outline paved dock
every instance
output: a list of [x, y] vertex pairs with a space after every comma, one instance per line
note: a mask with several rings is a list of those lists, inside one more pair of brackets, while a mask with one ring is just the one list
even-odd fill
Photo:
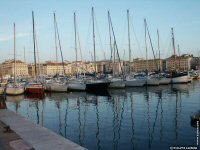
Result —
[[[11, 130], [16, 133], [12, 142], [11, 141], [9, 146], [10, 146], [15, 150], [21, 150], [22, 148], [28, 150], [78, 150], [86, 150], [86, 149], [71, 141], [51, 131], [50, 130], [39, 125], [37, 125], [26, 119], [20, 115], [17, 114], [7, 109], [0, 109], [0, 121], [4, 124], [8, 126], [10, 126]], [[19, 147], [22, 146], [21, 148]]]
[[17, 141], [21, 139], [16, 133], [11, 130], [7, 131], [6, 130], [4, 126], [6, 125], [0, 121], [0, 150], [13, 150], [13, 149], [10, 144], [10, 142], [15, 141]]

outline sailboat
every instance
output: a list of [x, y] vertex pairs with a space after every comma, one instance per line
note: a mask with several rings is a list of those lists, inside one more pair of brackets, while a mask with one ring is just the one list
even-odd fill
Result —
[[26, 93], [33, 94], [37, 93], [42, 94], [44, 94], [45, 88], [42, 82], [40, 81], [38, 81], [37, 76], [37, 68], [36, 64], [37, 66], [36, 59], [36, 54], [35, 45], [36, 47], [35, 43], [36, 45], [35, 41], [36, 43], [35, 36], [35, 31], [34, 16], [34, 12], [32, 11], [33, 31], [33, 38], [34, 52], [34, 56], [35, 70], [35, 74], [36, 80], [27, 84], [25, 88]]
[[95, 32], [94, 23], [94, 10], [92, 6], [92, 13], [93, 29], [93, 42], [94, 58], [94, 63], [95, 73], [95, 77], [91, 80], [87, 80], [86, 83], [86, 89], [87, 91], [96, 92], [106, 91], [109, 85], [110, 85], [110, 81], [106, 79], [98, 79], [96, 76], [97, 70], [96, 61], [96, 57], [95, 42], [95, 34], [94, 30]]
[[188, 73], [186, 72], [180, 72], [176, 70], [176, 52], [174, 39], [174, 35], [173, 28], [171, 28], [172, 36], [172, 44], [174, 52], [174, 70], [172, 72], [171, 81], [173, 84], [180, 83], [188, 83]]
[[[65, 82], [62, 82], [58, 77], [58, 65], [57, 68], [57, 72], [56, 77], [52, 79], [52, 80], [47, 83], [46, 84], [46, 91], [51, 92], [67, 92], [68, 88]], [[54, 14], [54, 22], [55, 36], [55, 40], [56, 56], [56, 62], [57, 66], [58, 64], [57, 57], [58, 59], [57, 52], [57, 37], [59, 33], [58, 32], [56, 17], [55, 12]], [[58, 39], [59, 41], [59, 38]], [[59, 43], [60, 45], [60, 42]], [[61, 52], [61, 49], [60, 50]], [[62, 58], [62, 55], [61, 56]], [[64, 70], [64, 67], [63, 68]]]
[[130, 38], [130, 19], [129, 10], [127, 10], [127, 14], [128, 26], [128, 35], [129, 51], [129, 74], [126, 78], [125, 86], [126, 85], [128, 87], [140, 87], [145, 85], [146, 81], [146, 79], [144, 78], [137, 78], [131, 77], [131, 71], [130, 67], [131, 59], [131, 53]]
[[76, 78], [68, 81], [67, 86], [68, 84], [68, 89], [72, 91], [82, 91], [86, 90], [86, 86], [85, 82], [82, 78], [78, 78], [78, 73], [77, 58], [77, 29], [76, 31], [77, 27], [76, 18], [76, 14], [74, 11], [74, 24], [75, 40], [75, 44], [76, 60], [76, 67], [75, 65], [76, 69]]
[[[114, 57], [112, 61], [112, 69], [113, 75], [110, 80], [110, 83], [109, 88], [116, 88], [114, 89], [121, 88], [125, 88], [125, 84], [124, 79], [123, 77], [115, 77], [115, 71], [116, 65], [115, 67], [116, 61], [115, 63], [116, 57], [116, 52], [118, 52], [117, 45], [114, 32], [111, 19], [109, 11], [108, 10], [108, 14], [109, 30], [110, 42], [111, 56], [112, 59], [112, 52], [114, 56]], [[112, 31], [114, 39], [114, 45], [112, 48], [111, 30], [112, 28]], [[120, 68], [121, 66], [121, 64], [120, 59], [118, 54], [118, 60], [120, 60], [116, 63], [120, 63]]]
[[15, 22], [14, 24], [14, 83], [8, 84], [6, 87], [6, 95], [19, 95], [24, 93], [24, 88], [22, 85], [21, 87], [19, 83], [16, 83], [16, 62], [15, 53], [16, 49], [15, 34]]

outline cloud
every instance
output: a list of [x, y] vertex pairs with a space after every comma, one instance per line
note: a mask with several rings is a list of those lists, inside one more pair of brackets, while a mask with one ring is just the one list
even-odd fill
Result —
[[[15, 35], [3, 35], [5, 36], [0, 36], [0, 41], [6, 41], [13, 40], [14, 36]], [[29, 35], [28, 33], [17, 33], [16, 35], [16, 39], [17, 38], [25, 37]]]

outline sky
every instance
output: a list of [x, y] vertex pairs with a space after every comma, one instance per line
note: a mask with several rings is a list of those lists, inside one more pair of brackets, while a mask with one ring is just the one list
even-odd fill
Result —
[[[159, 30], [160, 52], [163, 59], [173, 54], [173, 51], [171, 41], [171, 28], [173, 27], [174, 31], [176, 50], [179, 44], [181, 54], [189, 53], [199, 57], [200, 51], [200, 0], [42, 0], [1, 0], [0, 9], [0, 62], [13, 58], [13, 47], [14, 43], [13, 32], [13, 24], [15, 21], [16, 27], [16, 55], [17, 59], [25, 60], [30, 63], [34, 61], [33, 54], [32, 21], [32, 11], [34, 11], [35, 25], [39, 58], [40, 63], [49, 60], [56, 60], [55, 56], [56, 52], [55, 47], [54, 30], [53, 13], [55, 12], [56, 16], [64, 60], [73, 61], [75, 60], [74, 19], [74, 12], [76, 12], [78, 35], [80, 46], [78, 46], [78, 58], [80, 61], [82, 53], [82, 60], [92, 60], [93, 55], [92, 24], [91, 10], [94, 6], [95, 18], [96, 60], [109, 59], [111, 57], [109, 41], [109, 30], [107, 12], [110, 11], [112, 22], [121, 59], [125, 59], [128, 60], [128, 34], [127, 9], [129, 9], [130, 14], [131, 58], [145, 58], [145, 36], [144, 19], [146, 18], [154, 50], [157, 57], [158, 57], [158, 43], [157, 30]], [[148, 58], [153, 58], [153, 55], [149, 40], [147, 37], [147, 48]], [[60, 53], [59, 55], [59, 60], [61, 60]]]

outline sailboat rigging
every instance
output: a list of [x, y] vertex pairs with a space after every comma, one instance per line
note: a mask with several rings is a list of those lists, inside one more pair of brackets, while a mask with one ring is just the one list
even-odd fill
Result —
[[77, 41], [77, 23], [76, 18], [76, 14], [74, 11], [74, 30], [75, 46], [76, 62], [75, 62], [76, 78], [68, 81], [67, 85], [68, 85], [69, 90], [74, 91], [82, 91], [86, 90], [86, 87], [85, 80], [79, 77], [78, 72], [78, 68], [77, 64], [78, 58]]
[[146, 84], [146, 79], [142, 78], [135, 78], [131, 76], [131, 51], [130, 36], [130, 17], [129, 10], [127, 10], [127, 14], [128, 30], [128, 41], [129, 45], [128, 43], [129, 49], [129, 66], [128, 77], [127, 75], [125, 85], [128, 87], [139, 87], [144, 86], [145, 82]]
[[36, 57], [36, 44], [35, 29], [35, 24], [34, 17], [34, 13], [32, 10], [32, 23], [33, 27], [32, 25], [33, 29], [33, 40], [34, 56], [35, 72], [35, 76], [36, 80], [32, 82], [28, 83], [28, 85], [26, 87], [26, 93], [33, 94], [44, 94], [45, 89], [43, 84], [42, 82], [38, 80], [37, 66]]
[[153, 53], [155, 64], [158, 71], [158, 67], [157, 62], [156, 60], [154, 51], [153, 46], [152, 44], [150, 35], [147, 24], [146, 19], [144, 19], [145, 35], [145, 41], [146, 57], [146, 85], [150, 85], [157, 86], [159, 85], [159, 78], [152, 76], [150, 76], [148, 72], [149, 70], [148, 60], [147, 45], [147, 40], [146, 42], [147, 35], [147, 33], [150, 41], [151, 47]]
[[16, 83], [16, 40], [15, 36], [16, 38], [15, 33], [15, 23], [13, 23], [14, 33], [14, 83], [12, 84], [8, 84], [6, 88], [6, 94], [9, 95], [19, 95], [24, 93], [24, 87], [23, 87]]
[[159, 32], [157, 28], [157, 32], [158, 44], [159, 57], [159, 61], [158, 70], [160, 73], [162, 71], [160, 62], [161, 58], [160, 51], [160, 43]]
[[160, 77], [159, 83], [160, 85], [163, 84], [161, 85], [165, 84], [165, 85], [170, 83], [171, 81], [171, 79], [166, 76], [170, 76], [168, 74], [164, 73], [162, 73], [161, 61], [160, 63], [161, 59], [160, 52], [160, 43], [159, 32], [157, 28], [157, 32], [158, 44], [159, 57], [158, 62], [159, 60], [158, 65], [158, 74], [155, 75], [158, 75], [159, 79]]
[[128, 39], [129, 53], [129, 76], [131, 73], [131, 69], [130, 64], [131, 66], [131, 52], [130, 39], [130, 22], [129, 24], [130, 20], [130, 17], [129, 10], [127, 10], [127, 14], [128, 28]]
[[64, 82], [60, 80], [62, 79], [59, 78], [58, 65], [58, 59], [57, 44], [57, 38], [59, 42], [60, 51], [62, 60], [63, 70], [64, 75], [65, 75], [65, 71], [63, 59], [61, 47], [60, 40], [59, 36], [58, 29], [57, 25], [55, 11], [53, 15], [54, 17], [53, 16], [54, 20], [54, 30], [55, 42], [56, 58], [56, 70], [57, 68], [56, 73], [55, 78], [54, 78], [48, 82], [46, 84], [46, 91], [51, 92], [67, 92], [68, 88], [64, 79]]
[[[109, 88], [125, 88], [124, 77], [123, 69], [122, 68], [120, 59], [119, 55], [116, 41], [113, 28], [112, 23], [112, 21], [110, 16], [110, 12], [108, 10], [108, 18], [109, 28], [110, 44], [111, 52], [113, 52], [113, 56], [114, 56], [112, 65], [113, 67], [113, 76], [110, 80], [111, 82], [109, 86]], [[116, 57], [116, 53], [117, 51], [118, 61], [119, 59], [118, 64], [119, 62], [120, 66], [122, 73], [122, 78], [116, 77], [115, 72], [116, 65], [115, 60], [116, 60], [115, 55]], [[114, 38], [114, 45], [112, 49], [111, 38], [111, 31], [112, 29], [112, 33]], [[112, 54], [111, 55], [112, 57]]]
[[94, 58], [93, 56], [94, 60], [95, 76], [93, 79], [94, 80], [87, 80], [86, 83], [86, 90], [92, 92], [101, 92], [106, 91], [109, 85], [110, 85], [110, 81], [106, 79], [98, 79], [96, 75], [97, 71], [96, 66], [97, 68], [96, 63], [96, 56], [95, 41], [95, 33], [94, 18], [94, 9], [92, 6], [92, 14], [93, 30], [93, 46]]
[[174, 67], [172, 71], [172, 81], [170, 82], [175, 83], [187, 83], [188, 81], [188, 73], [186, 72], [179, 72], [181, 71], [177, 70], [176, 61], [176, 51], [175, 47], [174, 34], [173, 28], [171, 28], [172, 40], [172, 46], [174, 53]]
[[[150, 42], [152, 51], [153, 53], [154, 59], [156, 66], [157, 71], [158, 70], [158, 66], [155, 55], [152, 43], [149, 31], [147, 24], [146, 19], [144, 20], [145, 24], [145, 29], [146, 27], [145, 31], [146, 29], [145, 33], [147, 31]], [[146, 48], [147, 50], [147, 45]]]
[[[123, 79], [124, 77], [124, 73], [122, 67], [120, 58], [118, 49], [115, 35], [113, 27], [111, 18], [110, 13], [108, 10], [109, 23], [111, 27], [112, 35], [113, 33], [114, 43], [114, 48], [116, 48], [117, 56], [119, 60], [120, 68], [122, 73]], [[114, 55], [115, 55], [115, 54], [114, 53]]]
[[60, 39], [59, 33], [58, 29], [57, 22], [55, 14], [55, 11], [54, 13], [54, 18], [55, 32], [57, 33], [54, 33], [58, 35], [57, 36], [60, 52], [62, 61], [63, 69], [63, 74], [66, 75], [65, 70], [65, 65], [63, 57], [61, 44]]

